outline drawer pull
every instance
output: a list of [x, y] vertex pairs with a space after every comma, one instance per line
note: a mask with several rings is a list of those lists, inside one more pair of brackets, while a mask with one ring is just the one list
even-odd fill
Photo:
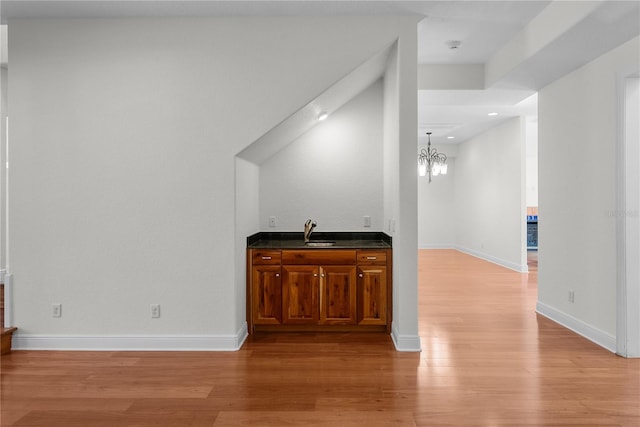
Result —
[[273, 258], [270, 256], [262, 256], [262, 260], [270, 260]]
[[378, 258], [375, 256], [367, 256], [366, 259], [369, 260], [375, 260]]
[[360, 273], [359, 276], [361, 279], [363, 277], [363, 273]]

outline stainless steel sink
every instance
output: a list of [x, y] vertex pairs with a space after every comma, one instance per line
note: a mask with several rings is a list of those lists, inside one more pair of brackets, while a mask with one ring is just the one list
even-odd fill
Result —
[[305, 243], [306, 246], [313, 247], [329, 247], [334, 246], [336, 242], [334, 241], [329, 241], [318, 240], [314, 241], [310, 241]]

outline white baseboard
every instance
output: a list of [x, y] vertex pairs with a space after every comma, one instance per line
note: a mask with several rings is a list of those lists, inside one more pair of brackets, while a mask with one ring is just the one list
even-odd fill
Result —
[[246, 322], [235, 335], [196, 335], [174, 336], [165, 335], [149, 336], [83, 336], [75, 335], [65, 336], [21, 334], [19, 328], [13, 337], [12, 349], [17, 350], [55, 350], [78, 351], [235, 351], [239, 350], [248, 336]]
[[523, 265], [509, 261], [498, 258], [491, 255], [456, 245], [455, 249], [459, 251], [501, 266], [521, 273], [528, 273], [528, 266], [526, 263]]
[[401, 335], [395, 326], [393, 326], [391, 336], [395, 347], [397, 351], [406, 352], [421, 352], [421, 344], [419, 335]]
[[616, 339], [615, 337], [588, 324], [574, 317], [539, 301], [536, 306], [536, 312], [541, 315], [557, 323], [602, 347], [614, 353], [616, 352]]

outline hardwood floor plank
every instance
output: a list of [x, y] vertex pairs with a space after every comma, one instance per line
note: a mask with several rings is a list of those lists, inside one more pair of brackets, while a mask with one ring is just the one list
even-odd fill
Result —
[[14, 425], [16, 426], [26, 426], [75, 427], [152, 427], [187, 426], [210, 426], [214, 423], [216, 416], [209, 416], [205, 417], [184, 411], [173, 413], [169, 415], [147, 414], [139, 416], [105, 411], [33, 411]]
[[89, 427], [150, 426], [490, 426], [640, 426], [640, 359], [623, 359], [535, 313], [537, 269], [523, 275], [455, 251], [425, 250], [419, 252], [419, 330], [423, 351], [419, 353], [396, 352], [389, 336], [384, 333], [254, 333], [239, 352], [84, 352], [16, 351], [2, 358], [0, 369], [1, 426]]
[[127, 410], [131, 407], [133, 400], [125, 399], [114, 399], [100, 398], [96, 399], [86, 398], [80, 398], [71, 400], [64, 398], [47, 397], [43, 399], [31, 396], [26, 396], [22, 399], [12, 398], [10, 410], [2, 410], [2, 425], [12, 425], [18, 420], [33, 410], [48, 411], [100, 411], [123, 412]]
[[319, 427], [339, 426], [348, 427], [356, 426], [385, 427], [416, 427], [412, 412], [389, 412], [340, 411], [292, 412], [267, 411], [250, 413], [242, 412], [221, 412], [213, 425], [215, 427], [257, 426], [266, 427], [300, 426]]

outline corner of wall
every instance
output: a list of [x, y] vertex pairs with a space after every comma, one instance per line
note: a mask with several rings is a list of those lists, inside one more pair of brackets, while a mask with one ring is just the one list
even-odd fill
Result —
[[421, 352], [421, 340], [419, 335], [406, 335], [400, 334], [396, 327], [395, 322], [392, 328], [391, 338], [397, 351], [406, 352]]
[[535, 312], [551, 320], [602, 347], [610, 351], [615, 353], [616, 349], [616, 337], [613, 336], [576, 318], [538, 300]]

